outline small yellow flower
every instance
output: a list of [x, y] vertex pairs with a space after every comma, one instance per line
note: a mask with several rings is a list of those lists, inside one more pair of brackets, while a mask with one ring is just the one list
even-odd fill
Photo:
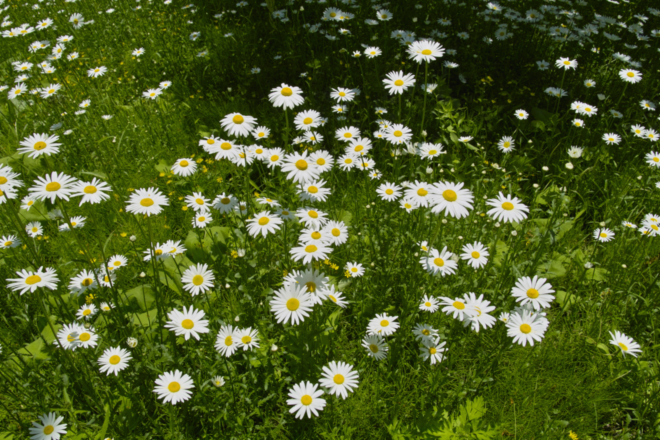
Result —
[[127, 234], [126, 232], [122, 232], [121, 234], [120, 232], [120, 236], [124, 238], [128, 235]]
[[187, 206], [183, 206], [182, 209], [183, 211], [187, 211], [188, 209], [188, 207]]
[[578, 435], [572, 431], [569, 431], [569, 436], [571, 440], [578, 440]]
[[93, 301], [95, 297], [95, 295], [94, 294], [90, 294], [86, 296], [86, 304], [91, 304]]
[[197, 162], [198, 164], [203, 162], [203, 158], [200, 158], [196, 160], [196, 164]]

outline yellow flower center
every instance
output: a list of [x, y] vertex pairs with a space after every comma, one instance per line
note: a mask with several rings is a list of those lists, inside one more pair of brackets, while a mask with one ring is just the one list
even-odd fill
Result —
[[356, 273], [358, 272], [358, 269], [356, 267], [352, 267], [354, 268], [351, 268], [351, 272]]
[[28, 276], [25, 280], [25, 283], [28, 285], [33, 285], [41, 281], [41, 277], [37, 275], [30, 275], [32, 276]]
[[225, 150], [226, 151], [231, 149], [232, 147], [230, 143], [228, 142], [223, 142], [221, 145], [221, 149]]
[[9, 181], [8, 180], [6, 177], [2, 176], [0, 176], [0, 184], [5, 184]]
[[631, 78], [635, 76], [633, 72], [627, 72], [627, 76]]
[[258, 224], [262, 226], [263, 226], [269, 223], [270, 219], [267, 217], [263, 217], [259, 219]]
[[309, 253], [313, 253], [317, 251], [319, 249], [314, 245], [309, 245], [305, 247], [305, 252]]
[[342, 91], [337, 94], [342, 97], [346, 96], [345, 92]]
[[154, 201], [150, 198], [145, 198], [140, 201], [140, 205], [144, 207], [148, 207], [153, 205], [154, 203]]
[[369, 347], [370, 351], [374, 353], [378, 353], [379, 351], [379, 347], [375, 344], [370, 344]]
[[347, 132], [342, 135], [346, 138], [350, 138], [352, 137], [352, 133], [348, 132]]
[[287, 300], [286, 304], [286, 308], [290, 311], [297, 311], [300, 306], [300, 301], [296, 298], [291, 298]]
[[389, 321], [387, 320], [382, 320], [380, 323], [381, 327], [385, 327], [389, 326]]
[[[431, 307], [431, 303], [427, 301], [428, 302], [426, 302], [423, 304], [427, 307]], [[426, 334], [429, 332], [427, 331], [429, 330], [424, 330], [423, 333]], [[424, 331], [428, 332], [426, 333], [424, 333]]]
[[404, 83], [404, 81], [400, 79], [399, 79], [394, 82], [394, 85], [399, 87], [403, 85]]
[[618, 344], [623, 351], [628, 351], [628, 347], [624, 344], [621, 342], [618, 343]]
[[305, 283], [306, 288], [307, 286], [308, 291], [312, 293], [316, 291], [317, 286], [316, 285], [313, 281], [308, 281], [310, 282]]
[[310, 217], [315, 219], [318, 218], [318, 213], [316, 211], [310, 210], [312, 211], [308, 211], [308, 214]]
[[87, 185], [83, 190], [84, 193], [89, 194], [93, 194], [97, 192], [97, 188], [96, 187], [92, 185]]
[[456, 301], [452, 303], [453, 307], [459, 310], [464, 310], [465, 308], [465, 304], [459, 301]]
[[12, 245], [12, 241], [6, 241], [4, 244], [4, 246], [8, 247]]
[[437, 150], [430, 150], [428, 153], [428, 155], [432, 156], [437, 154]]
[[38, 228], [36, 227], [34, 227], [30, 230], [34, 233], [37, 233], [38, 232]]
[[233, 340], [231, 335], [225, 338], [225, 342], [224, 340], [226, 346], [231, 346], [233, 344]]
[[200, 275], [195, 275], [192, 279], [192, 283], [197, 286], [199, 286], [204, 283], [204, 278]]
[[653, 160], [655, 162], [660, 162], [660, 158], [656, 157], [654, 157]]
[[42, 141], [39, 141], [34, 144], [33, 149], [39, 151], [44, 149], [48, 146], [47, 145], [46, 143]]
[[45, 435], [49, 435], [53, 433], [54, 431], [54, 427], [51, 425], [47, 425], [49, 426], [44, 427], [43, 432]]
[[318, 231], [314, 231], [311, 235], [312, 238], [316, 240], [320, 239], [322, 235]]
[[428, 191], [422, 188], [421, 188], [417, 190], [417, 194], [422, 197], [425, 197], [428, 193]]
[[308, 192], [314, 194], [318, 193], [318, 188], [315, 186], [311, 186], [308, 188]]
[[441, 258], [435, 258], [434, 260], [434, 264], [437, 266], [441, 267], [444, 266], [444, 260]]
[[428, 49], [425, 49], [421, 51], [422, 56], [423, 55], [427, 55], [427, 56], [432, 54], [432, 51]]
[[194, 323], [192, 320], [188, 319], [184, 319], [181, 324], [181, 326], [185, 329], [189, 330], [193, 328], [194, 327]]
[[303, 395], [301, 399], [301, 403], [306, 406], [309, 406], [312, 402], [312, 397], [309, 395]]
[[344, 376], [340, 374], [336, 374], [333, 379], [334, 383], [339, 385], [343, 384], [345, 380]]
[[308, 164], [305, 160], [301, 159], [295, 163], [296, 168], [302, 171], [306, 170], [308, 168]]
[[173, 393], [174, 393], [178, 392], [181, 388], [180, 384], [177, 382], [171, 382], [168, 386], [168, 390]]
[[480, 253], [476, 251], [473, 251], [471, 254], [472, 258], [476, 259], [480, 258]]
[[450, 189], [446, 189], [448, 190], [443, 191], [442, 195], [445, 200], [451, 202], [453, 202], [457, 200], [457, 196], [456, 192]]
[[84, 315], [82, 316], [87, 316], [91, 314], [91, 309], [85, 309], [82, 314]]
[[393, 132], [393, 135], [396, 137], [401, 137], [403, 135], [402, 131], [398, 130], [397, 130]]
[[331, 234], [335, 237], [336, 237], [340, 236], [341, 232], [338, 228], [334, 228], [331, 230]]
[[156, 249], [154, 253], [157, 256], [159, 256], [163, 254], [163, 250], [161, 249]]
[[529, 288], [526, 293], [529, 298], [534, 299], [538, 298], [539, 296], [539, 291], [533, 288]]
[[213, 139], [207, 139], [207, 144], [211, 145], [215, 143], [215, 140]]
[[391, 195], [395, 192], [393, 190], [388, 188], [388, 189], [385, 190], [385, 192], [387, 195]]
[[601, 232], [600, 235], [601, 238], [606, 238], [607, 236], [607, 234], [603, 232]]
[[83, 342], [85, 342], [90, 340], [91, 336], [89, 333], [83, 333], [79, 336], [79, 340]]
[[432, 347], [430, 348], [429, 349], [429, 353], [432, 355], [436, 354], [436, 350], [437, 352], [436, 348]]
[[81, 283], [83, 287], [88, 287], [93, 283], [93, 279], [89, 278], [85, 278]]
[[512, 203], [508, 202], [504, 202], [502, 205], [502, 208], [505, 210], [510, 211], [514, 209], [514, 205]]
[[109, 363], [112, 365], [117, 365], [120, 361], [121, 360], [119, 356], [118, 355], [114, 355], [109, 358]]
[[522, 324], [520, 327], [520, 331], [525, 334], [527, 334], [531, 333], [532, 329], [530, 325], [528, 324]]
[[204, 216], [200, 216], [199, 218], [198, 216], [198, 222], [204, 222], [206, 220]]
[[53, 192], [58, 191], [61, 187], [61, 185], [57, 182], [51, 182], [47, 184], [45, 188], [47, 192]]
[[232, 120], [234, 124], [242, 124], [244, 122], [244, 118], [240, 115], [235, 115]]

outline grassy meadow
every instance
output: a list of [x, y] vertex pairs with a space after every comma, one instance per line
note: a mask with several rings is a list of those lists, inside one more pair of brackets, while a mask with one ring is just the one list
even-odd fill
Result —
[[0, 364], [0, 440], [117, 439], [649, 439], [660, 438], [660, 237], [659, 71], [660, 10], [641, 0], [374, 1], [228, 0], [0, 0]]

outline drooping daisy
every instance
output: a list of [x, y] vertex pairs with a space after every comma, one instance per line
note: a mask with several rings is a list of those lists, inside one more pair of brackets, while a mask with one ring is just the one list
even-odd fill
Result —
[[365, 270], [362, 264], [355, 262], [347, 262], [345, 268], [345, 270], [349, 273], [351, 277], [360, 277], [365, 274]]
[[311, 418], [312, 414], [317, 417], [320, 411], [326, 406], [326, 401], [319, 397], [323, 395], [323, 390], [318, 389], [318, 385], [303, 381], [299, 384], [295, 384], [288, 394], [289, 398], [286, 403], [291, 406], [290, 413], [295, 413], [295, 417], [301, 419], [306, 415], [307, 417]]
[[67, 433], [66, 429], [67, 425], [62, 423], [64, 418], [62, 416], [58, 416], [56, 412], [51, 412], [51, 413], [39, 416], [40, 423], [32, 422], [33, 427], [30, 427], [29, 432], [32, 440], [58, 440]]
[[213, 273], [206, 264], [197, 264], [189, 267], [183, 274], [181, 281], [185, 290], [189, 292], [194, 296], [212, 289], [214, 285], [213, 282], [215, 278]]
[[80, 295], [86, 291], [92, 289], [97, 288], [98, 286], [95, 275], [92, 271], [83, 270], [70, 280], [69, 289], [77, 295]]
[[321, 386], [329, 389], [329, 393], [345, 399], [348, 397], [348, 393], [354, 391], [358, 386], [358, 372], [354, 370], [352, 366], [343, 362], [332, 361], [328, 365], [323, 367], [322, 377], [319, 381]]
[[289, 323], [296, 325], [309, 315], [313, 306], [313, 301], [305, 285], [300, 285], [296, 283], [288, 282], [275, 292], [275, 297], [271, 300], [270, 305], [278, 323]]
[[230, 325], [223, 325], [217, 335], [215, 347], [222, 355], [226, 357], [230, 357], [238, 348], [239, 344], [235, 336], [235, 332], [234, 328]]
[[483, 294], [481, 294], [478, 298], [474, 292], [468, 292], [464, 297], [466, 307], [474, 311], [463, 319], [466, 326], [470, 325], [475, 332], [479, 332], [480, 328], [490, 328], [496, 323], [496, 319], [489, 314], [491, 312], [495, 310], [495, 306], [492, 306], [490, 302], [484, 299]]
[[35, 271], [28, 271], [24, 269], [16, 272], [19, 278], [8, 278], [6, 281], [8, 282], [7, 287], [14, 291], [19, 291], [19, 294], [22, 295], [29, 290], [32, 294], [37, 288], [42, 287], [51, 290], [57, 289], [57, 284], [59, 281], [55, 269], [51, 268], [45, 268], [41, 267]]
[[191, 336], [200, 341], [199, 333], [209, 333], [208, 320], [203, 319], [205, 315], [204, 310], [197, 310], [190, 306], [188, 310], [184, 305], [183, 312], [172, 310], [168, 315], [169, 320], [165, 325], [165, 327], [174, 332], [178, 336], [184, 335], [186, 342]]
[[422, 346], [420, 347], [421, 355], [420, 355], [424, 361], [430, 359], [431, 365], [442, 362], [444, 358], [445, 348], [446, 342], [437, 342], [433, 339], [427, 338], [422, 341]]
[[132, 358], [128, 351], [119, 347], [112, 347], [105, 350], [101, 357], [97, 361], [100, 366], [100, 372], [108, 375], [113, 374], [118, 375], [118, 373], [128, 367], [128, 363]]
[[434, 275], [439, 273], [442, 276], [450, 275], [454, 273], [457, 267], [457, 263], [452, 259], [453, 255], [451, 252], [447, 251], [447, 247], [444, 247], [442, 251], [439, 251], [435, 249], [431, 249], [427, 254], [421, 257], [420, 262], [426, 271]]
[[312, 300], [313, 304], [321, 304], [325, 297], [323, 292], [327, 290], [329, 282], [329, 278], [323, 273], [311, 268], [304, 271], [299, 271], [295, 270], [285, 277], [285, 282], [291, 282], [306, 287], [309, 294]]
[[375, 335], [367, 335], [362, 341], [362, 346], [367, 350], [367, 354], [377, 360], [381, 360], [385, 358], [389, 349], [389, 347], [382, 336], [377, 334]]
[[13, 235], [5, 235], [7, 236], [2, 236], [0, 239], [0, 249], [5, 249], [14, 248], [20, 245], [21, 244], [21, 240], [15, 236]]
[[432, 207], [432, 212], [438, 214], [444, 211], [445, 215], [449, 215], [459, 219], [469, 215], [469, 211], [473, 206], [473, 193], [469, 190], [464, 188], [464, 182], [454, 183], [440, 181], [430, 186], [429, 191], [430, 194], [429, 201]]
[[176, 175], [184, 177], [190, 176], [196, 172], [197, 166], [196, 162], [190, 159], [186, 158], [181, 158], [183, 159], [178, 159], [172, 167], [171, 171]]
[[537, 311], [545, 308], [549, 308], [555, 297], [551, 294], [555, 292], [545, 278], [539, 278], [536, 276], [532, 277], [534, 278], [526, 277], [519, 278], [512, 290], [512, 294], [520, 304], [524, 306], [529, 303]]
[[609, 332], [611, 337], [610, 343], [620, 348], [623, 355], [631, 355], [636, 358], [638, 353], [641, 353], [641, 349], [640, 345], [631, 338], [627, 336], [619, 331], [615, 331], [613, 334], [611, 331]]
[[398, 329], [400, 324], [397, 322], [398, 316], [390, 316], [386, 313], [382, 314], [377, 314], [375, 318], [371, 319], [368, 325], [367, 333], [370, 335], [375, 335], [388, 336], [393, 334]]
[[608, 242], [614, 239], [615, 234], [612, 230], [605, 228], [599, 228], [594, 231], [593, 235], [595, 239], [601, 242]]
[[533, 313], [528, 310], [524, 309], [520, 313], [516, 312], [511, 314], [509, 320], [506, 325], [508, 336], [513, 338], [513, 343], [518, 343], [524, 346], [528, 343], [533, 346], [535, 342], [539, 342], [543, 339], [547, 326], [547, 318]]
[[158, 399], [163, 399], [163, 403], [170, 403], [175, 405], [179, 402], [187, 401], [193, 393], [190, 390], [194, 388], [194, 384], [192, 379], [189, 375], [181, 373], [178, 369], [173, 372], [166, 372], [160, 375], [155, 382], [156, 386], [153, 391], [158, 394]]
[[415, 84], [415, 80], [414, 75], [410, 74], [404, 74], [403, 71], [394, 71], [387, 74], [383, 82], [391, 95], [396, 94], [401, 94], [410, 87]]
[[286, 85], [284, 83], [279, 87], [272, 88], [269, 98], [274, 107], [283, 107], [283, 109], [291, 109], [303, 103], [304, 99], [302, 96], [302, 90], [298, 87]]
[[101, 202], [110, 198], [109, 194], [106, 193], [111, 191], [110, 185], [94, 177], [91, 182], [86, 182], [80, 181], [76, 182], [72, 189], [71, 197], [82, 197], [79, 206], [81, 206], [85, 203], [96, 204]]
[[234, 332], [238, 346], [243, 348], [244, 352], [246, 350], [252, 349], [259, 346], [259, 339], [257, 330], [250, 327], [246, 329], [235, 329], [235, 332]]
[[495, 220], [500, 220], [506, 222], [519, 222], [527, 218], [527, 213], [529, 212], [529, 208], [520, 201], [517, 197], [513, 197], [510, 195], [504, 196], [501, 191], [497, 198], [487, 200], [486, 204], [494, 208], [488, 211], [488, 215], [493, 216]]
[[248, 137], [253, 130], [256, 124], [256, 118], [238, 113], [230, 113], [223, 118], [220, 122], [223, 129], [231, 136], [244, 137]]
[[330, 286], [319, 290], [319, 296], [329, 299], [331, 301], [341, 308], [345, 308], [349, 304], [343, 297], [342, 292], [336, 291], [334, 284]]
[[434, 61], [435, 59], [443, 56], [445, 52], [443, 47], [437, 42], [430, 40], [423, 40], [412, 43], [408, 48], [408, 52], [409, 58], [419, 63]]
[[108, 312], [112, 310], [115, 306], [111, 303], [106, 302], [102, 302], [100, 306], [100, 310], [104, 312]]
[[165, 196], [156, 188], [151, 187], [147, 189], [140, 188], [135, 190], [129, 198], [126, 209], [129, 212], [135, 214], [152, 215], [156, 215], [162, 212], [163, 206], [168, 206], [169, 202], [166, 196]]
[[26, 154], [33, 159], [43, 155], [48, 156], [59, 153], [59, 147], [61, 144], [57, 142], [60, 138], [56, 135], [49, 136], [46, 134], [40, 134], [36, 133], [26, 138], [20, 142], [21, 148], [17, 149], [19, 153]]
[[432, 296], [424, 295], [424, 296], [421, 301], [419, 307], [420, 310], [425, 311], [432, 313], [433, 313], [438, 310], [439, 306], [437, 299]]

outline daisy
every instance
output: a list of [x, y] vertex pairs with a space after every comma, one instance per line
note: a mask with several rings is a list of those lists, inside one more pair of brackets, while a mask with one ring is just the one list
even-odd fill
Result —
[[409, 198], [405, 198], [400, 201], [400, 207], [404, 209], [409, 213], [413, 210], [418, 208], [419, 206], [415, 201]]
[[352, 366], [346, 363], [331, 361], [328, 365], [323, 367], [322, 377], [319, 381], [321, 386], [329, 389], [329, 393], [345, 399], [348, 397], [348, 393], [354, 391], [358, 386], [358, 372], [354, 370]]
[[463, 254], [461, 254], [461, 259], [467, 261], [469, 265], [476, 269], [484, 266], [488, 261], [489, 252], [485, 246], [479, 242], [472, 244], [468, 244], [463, 247]]
[[360, 277], [364, 275], [365, 270], [362, 264], [360, 264], [356, 262], [348, 262], [345, 267], [345, 270], [349, 273], [351, 277]]
[[83, 270], [70, 280], [69, 289], [77, 295], [80, 295], [86, 291], [99, 287], [98, 286], [95, 275], [92, 271]]
[[203, 212], [202, 214], [198, 214], [192, 219], [192, 223], [193, 227], [198, 228], [205, 228], [209, 223], [213, 221], [212, 215], [211, 214], [207, 212]]
[[513, 138], [508, 136], [503, 136], [498, 143], [498, 147], [502, 152], [507, 153], [508, 153], [514, 149], [515, 145]]
[[433, 275], [438, 273], [442, 276], [450, 275], [454, 273], [457, 267], [457, 263], [451, 259], [454, 255], [452, 253], [447, 251], [447, 247], [444, 247], [440, 253], [435, 249], [430, 249], [427, 255], [421, 256], [420, 262], [424, 268], [426, 270]]
[[354, 155], [346, 154], [339, 158], [338, 162], [341, 170], [344, 171], [348, 171], [356, 167], [356, 162], [353, 156]]
[[112, 303], [102, 302], [100, 306], [100, 310], [101, 310], [104, 312], [108, 312], [112, 310], [115, 306]]
[[330, 221], [325, 225], [324, 230], [327, 234], [328, 239], [330, 244], [335, 245], [340, 245], [345, 243], [348, 239], [348, 230], [346, 226], [343, 222]]
[[444, 358], [445, 348], [446, 342], [439, 343], [432, 339], [428, 338], [422, 341], [422, 345], [420, 348], [421, 352], [421, 356], [424, 361], [430, 359], [431, 365], [442, 362]]
[[266, 211], [263, 211], [255, 215], [255, 218], [247, 221], [247, 229], [249, 234], [254, 237], [258, 236], [260, 233], [265, 238], [267, 234], [276, 232], [280, 227], [282, 220], [278, 217]]
[[193, 192], [193, 195], [189, 195], [185, 197], [185, 200], [187, 207], [199, 213], [207, 212], [210, 208], [209, 200], [205, 197], [199, 192]]
[[400, 324], [397, 322], [398, 316], [388, 316], [386, 312], [382, 314], [377, 314], [375, 318], [371, 319], [368, 325], [367, 332], [368, 335], [374, 335], [389, 336], [393, 334], [398, 329]]
[[0, 164], [0, 189], [4, 190], [11, 189], [18, 187], [22, 187], [24, 184], [20, 179], [19, 181], [20, 174], [13, 172], [11, 167]]
[[658, 140], [659, 136], [657, 132], [652, 129], [649, 129], [645, 130], [643, 137], [651, 141], [651, 142], [655, 142]]
[[410, 184], [404, 192], [405, 194], [405, 198], [414, 201], [416, 205], [426, 207], [429, 205], [431, 185], [424, 182], [415, 181], [415, 182]]
[[575, 127], [582, 128], [584, 127], [584, 121], [576, 118], [577, 119], [573, 119], [572, 123]]
[[410, 128], [406, 127], [401, 124], [393, 124], [386, 132], [386, 140], [396, 145], [407, 143], [411, 139], [412, 135], [412, 131]]
[[217, 210], [224, 214], [231, 212], [235, 208], [238, 203], [238, 201], [233, 195], [229, 194], [222, 193], [216, 197], [212, 203], [212, 207]]
[[66, 350], [66, 349], [75, 350], [80, 344], [78, 338], [80, 331], [85, 329], [75, 322], [71, 324], [66, 324], [58, 331], [57, 338], [53, 343], [57, 345]]
[[363, 52], [367, 57], [367, 58], [372, 59], [382, 54], [382, 51], [377, 47], [370, 47], [372, 46], [365, 48]]
[[57, 142], [59, 137], [55, 135], [49, 136], [46, 134], [33, 134], [20, 142], [21, 148], [18, 148], [18, 152], [24, 154], [28, 154], [29, 157], [33, 159], [46, 154], [48, 156], [59, 153], [59, 147], [61, 144]]
[[147, 189], [140, 188], [135, 190], [130, 196], [127, 204], [126, 211], [135, 214], [152, 215], [156, 215], [162, 212], [163, 206], [169, 206], [169, 200], [156, 188], [151, 187]]
[[441, 297], [443, 307], [442, 311], [448, 315], [452, 315], [454, 319], [458, 319], [463, 320], [471, 318], [475, 313], [475, 309], [467, 307], [465, 299], [461, 298], [452, 299], [447, 297]]
[[524, 346], [528, 343], [533, 346], [535, 341], [538, 342], [543, 339], [547, 326], [547, 319], [541, 316], [533, 314], [528, 310], [525, 309], [520, 312], [512, 313], [507, 323], [506, 322], [508, 336], [513, 338], [513, 343], [518, 343]]
[[108, 261], [107, 266], [110, 271], [123, 267], [127, 265], [127, 260], [125, 256], [121, 255], [113, 255]]
[[224, 378], [221, 376], [215, 376], [212, 380], [213, 385], [218, 388], [224, 386], [225, 382]]
[[660, 153], [653, 151], [652, 151], [645, 156], [646, 162], [650, 165], [656, 167], [660, 167]]
[[619, 70], [619, 77], [624, 81], [630, 83], [637, 83], [641, 81], [642, 79], [642, 74], [638, 71], [630, 69], [624, 69], [626, 68]]
[[555, 63], [556, 67], [566, 69], [564, 70], [572, 69], [576, 69], [577, 67], [577, 60], [571, 60], [568, 58], [562, 58], [560, 57]]
[[528, 119], [529, 115], [527, 111], [519, 109], [514, 113], [517, 119], [521, 120], [525, 120]]
[[270, 148], [265, 155], [264, 160], [268, 167], [272, 169], [276, 167], [281, 166], [286, 155], [283, 149], [277, 148]]
[[468, 309], [472, 309], [474, 311], [470, 315], [464, 318], [464, 322], [466, 326], [471, 324], [472, 328], [475, 332], [479, 332], [480, 327], [485, 328], [490, 328], [496, 323], [496, 319], [489, 314], [491, 312], [495, 310], [495, 306], [492, 306], [490, 302], [484, 299], [482, 293], [478, 298], [474, 292], [468, 292], [464, 297], [466, 306]]
[[31, 222], [26, 225], [26, 231], [30, 237], [34, 238], [43, 234], [43, 229], [40, 223], [38, 222]]
[[445, 182], [441, 181], [436, 183], [429, 188], [430, 195], [429, 200], [432, 207], [432, 212], [438, 214], [444, 211], [445, 215], [449, 215], [459, 219], [468, 216], [470, 210], [473, 206], [473, 193], [469, 190], [463, 188], [465, 184], [461, 182], [457, 183]]
[[186, 177], [191, 175], [195, 173], [197, 166], [196, 162], [187, 158], [183, 158], [177, 160], [171, 169], [172, 173], [179, 176]]
[[355, 97], [355, 93], [352, 89], [348, 89], [340, 87], [332, 90], [330, 95], [332, 99], [334, 99], [338, 102], [348, 102], [352, 101]]
[[345, 142], [349, 142], [353, 139], [359, 137], [361, 133], [359, 129], [350, 125], [349, 127], [343, 127], [336, 130], [335, 135], [337, 140]]
[[199, 333], [209, 333], [208, 320], [203, 319], [205, 315], [204, 311], [195, 309], [191, 306], [187, 311], [184, 305], [183, 312], [172, 310], [168, 315], [169, 320], [165, 325], [165, 327], [174, 332], [178, 336], [184, 335], [186, 342], [191, 336], [200, 341]]
[[418, 151], [421, 158], [428, 160], [432, 160], [436, 158], [445, 153], [442, 144], [422, 143]]
[[3, 249], [14, 248], [18, 246], [22, 243], [20, 239], [13, 235], [9, 235], [7, 236], [2, 236], [2, 238], [0, 238], [0, 249]]
[[428, 311], [426, 312], [434, 313], [438, 310], [439, 306], [437, 299], [432, 296], [425, 295], [422, 299], [419, 306], [419, 309], [423, 311]]
[[285, 282], [291, 282], [307, 288], [307, 292], [309, 293], [314, 304], [321, 304], [325, 296], [320, 292], [324, 292], [328, 289], [329, 278], [321, 272], [318, 272], [314, 269], [308, 269], [303, 272], [295, 270], [290, 274], [285, 277]]
[[50, 84], [50, 85], [41, 89], [40, 90], [40, 96], [45, 99], [56, 94], [61, 88], [62, 86], [58, 84]]
[[119, 347], [112, 347], [105, 350], [102, 356], [98, 360], [100, 367], [100, 372], [108, 375], [113, 374], [118, 375], [118, 373], [128, 367], [128, 361], [132, 359], [132, 358], [128, 351]]
[[605, 228], [599, 228], [594, 231], [593, 235], [595, 239], [601, 242], [608, 242], [614, 239], [615, 234], [612, 230]]
[[291, 86], [282, 83], [280, 87], [276, 87], [272, 89], [269, 98], [274, 107], [282, 107], [285, 109], [291, 109], [303, 103], [304, 99], [302, 96], [302, 91], [299, 87]]
[[410, 87], [415, 84], [415, 80], [414, 75], [410, 74], [404, 74], [403, 71], [394, 71], [387, 74], [383, 82], [391, 95], [396, 94], [401, 94]]
[[95, 178], [90, 182], [78, 181], [73, 185], [71, 197], [82, 197], [79, 206], [81, 206], [85, 203], [96, 204], [108, 199], [111, 197], [106, 193], [111, 192], [110, 186], [106, 183]]
[[297, 114], [294, 119], [294, 124], [298, 130], [303, 130], [307, 131], [320, 126], [321, 124], [321, 117], [320, 113], [314, 110], [304, 110]]
[[99, 66], [101, 67], [96, 67], [87, 71], [88, 77], [95, 78], [102, 76], [107, 72], [107, 68], [104, 66]]
[[230, 113], [223, 118], [220, 122], [223, 129], [227, 131], [230, 136], [244, 137], [248, 137], [253, 130], [256, 123], [256, 118], [238, 113]]
[[78, 319], [88, 319], [92, 317], [97, 311], [96, 306], [93, 304], [85, 304], [77, 311], [76, 315]]
[[555, 292], [550, 284], [546, 283], [546, 279], [535, 276], [533, 278], [525, 277], [519, 278], [512, 290], [512, 296], [523, 306], [529, 303], [537, 311], [545, 308], [549, 308], [555, 297], [551, 294]]
[[438, 43], [431, 40], [422, 40], [412, 43], [408, 48], [408, 52], [409, 58], [419, 63], [433, 61], [437, 58], [444, 56], [444, 48]]
[[243, 348], [243, 351], [259, 347], [259, 342], [258, 333], [256, 329], [249, 328], [245, 329], [236, 329], [234, 333], [237, 341], [238, 346]]
[[345, 149], [346, 154], [350, 154], [356, 156], [361, 156], [367, 154], [372, 148], [372, 143], [368, 138], [356, 137], [349, 140], [349, 145]]
[[59, 281], [55, 269], [51, 268], [45, 268], [41, 267], [35, 271], [28, 271], [24, 269], [16, 272], [19, 278], [9, 279], [5, 280], [8, 282], [7, 287], [14, 291], [19, 291], [19, 294], [22, 295], [29, 290], [32, 294], [38, 287], [46, 288], [50, 290], [55, 290]]
[[581, 148], [573, 146], [574, 147], [569, 148], [568, 153], [568, 155], [572, 158], [579, 158], [581, 157], [584, 150], [585, 149]]
[[332, 249], [321, 243], [317, 243], [315, 244], [309, 244], [292, 248], [290, 252], [293, 257], [294, 261], [302, 261], [303, 264], [307, 264], [314, 260], [325, 260]]
[[311, 208], [307, 207], [305, 208], [301, 208], [296, 211], [296, 215], [300, 220], [306, 227], [319, 228], [323, 226], [327, 221], [327, 215], [325, 212]]
[[39, 416], [40, 423], [32, 422], [33, 427], [28, 428], [32, 440], [58, 440], [67, 433], [66, 429], [67, 425], [62, 423], [64, 418], [61, 416], [57, 417], [57, 413], [51, 412], [51, 413]]
[[14, 99], [19, 96], [27, 92], [29, 90], [28, 89], [27, 85], [21, 82], [9, 90], [8, 95], [8, 99]]
[[230, 357], [238, 348], [239, 344], [235, 336], [235, 332], [234, 328], [230, 325], [223, 325], [217, 335], [215, 347], [222, 355], [226, 357]]
[[655, 105], [653, 102], [646, 100], [642, 100], [640, 103], [641, 108], [645, 110], [651, 111], [655, 111]]
[[362, 341], [362, 345], [367, 351], [368, 356], [375, 358], [377, 360], [382, 360], [387, 356], [387, 352], [389, 348], [383, 337], [379, 335], [367, 335]]
[[334, 285], [331, 285], [327, 288], [321, 289], [318, 291], [320, 296], [327, 298], [338, 306], [345, 309], [348, 303], [343, 297], [342, 292], [336, 291]]
[[317, 417], [320, 411], [326, 406], [326, 401], [319, 397], [323, 395], [323, 390], [318, 389], [318, 385], [303, 381], [299, 384], [295, 384], [288, 394], [289, 398], [286, 403], [292, 407], [289, 412], [293, 414], [294, 412], [296, 418], [301, 419], [306, 415], [307, 417], [311, 418], [312, 414]]
[[618, 331], [613, 332], [609, 331], [611, 338], [610, 343], [620, 348], [625, 358], [626, 353], [627, 354], [637, 358], [637, 353], [641, 353], [641, 349], [640, 345], [633, 340], [633, 339]]
[[271, 309], [275, 315], [276, 319], [278, 323], [291, 323], [291, 325], [296, 325], [307, 317], [311, 311], [313, 306], [312, 298], [305, 285], [300, 285], [296, 283], [287, 282], [280, 289], [275, 292], [275, 296], [270, 302]]
[[395, 201], [401, 196], [402, 192], [402, 188], [398, 185], [389, 183], [390, 182], [385, 182], [378, 187], [376, 191], [381, 198], [386, 201]]
[[619, 144], [621, 140], [620, 136], [614, 133], [608, 133], [603, 135], [602, 139], [609, 145], [615, 144]]
[[94, 331], [94, 330], [91, 326], [88, 330], [83, 326], [79, 327], [79, 332], [77, 340], [79, 344], [82, 348], [93, 348], [97, 346], [98, 336]]
[[511, 221], [519, 222], [527, 218], [527, 212], [529, 212], [529, 208], [520, 201], [517, 197], [513, 197], [510, 195], [504, 196], [501, 191], [497, 198], [487, 200], [486, 204], [494, 208], [488, 211], [488, 215], [493, 216], [495, 220], [507, 222], [513, 222]]
[[296, 152], [287, 155], [281, 168], [283, 172], [288, 173], [287, 178], [294, 181], [296, 183], [300, 183], [317, 180], [320, 174], [320, 171], [317, 166], [307, 155], [306, 149], [302, 154]]
[[179, 402], [185, 401], [189, 399], [192, 393], [190, 390], [195, 387], [192, 379], [189, 375], [181, 373], [178, 369], [173, 372], [166, 372], [160, 375], [155, 382], [156, 386], [153, 391], [158, 394], [158, 399], [163, 399], [163, 403], [171, 403], [175, 405]]

